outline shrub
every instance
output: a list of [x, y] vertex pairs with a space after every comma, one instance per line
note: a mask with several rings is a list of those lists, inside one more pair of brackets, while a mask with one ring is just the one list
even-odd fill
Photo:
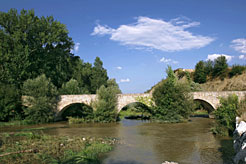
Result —
[[226, 98], [220, 98], [220, 105], [214, 113], [215, 115], [216, 125], [215, 123], [214, 133], [221, 135], [232, 135], [235, 128], [235, 124], [236, 112], [239, 106], [238, 97], [235, 95], [231, 95]]
[[108, 87], [106, 88], [103, 84], [97, 91], [97, 99], [94, 103], [93, 101], [93, 107], [95, 108], [94, 119], [97, 122], [115, 122], [117, 119], [117, 95], [118, 89], [117, 89], [114, 87]]
[[24, 82], [23, 87], [23, 95], [28, 96], [27, 99], [28, 104], [30, 104], [28, 108], [24, 110], [26, 117], [26, 119], [31, 121], [35, 123], [43, 123], [52, 121], [54, 119], [54, 115], [56, 107], [56, 100], [57, 92], [56, 88], [49, 79], [48, 80], [44, 74], [34, 79], [30, 79]]
[[236, 75], [241, 75], [246, 69], [246, 67], [245, 66], [237, 65], [233, 65], [231, 71], [229, 73], [229, 77], [232, 77]]
[[193, 108], [193, 101], [189, 93], [190, 89], [188, 85], [187, 84], [177, 83], [176, 78], [171, 68], [172, 67], [168, 67], [167, 72], [168, 76], [166, 80], [162, 84], [155, 88], [154, 92], [153, 93], [153, 99], [155, 103], [156, 106], [153, 111], [153, 115], [156, 119], [168, 122], [179, 122], [189, 117], [189, 116], [192, 112]]

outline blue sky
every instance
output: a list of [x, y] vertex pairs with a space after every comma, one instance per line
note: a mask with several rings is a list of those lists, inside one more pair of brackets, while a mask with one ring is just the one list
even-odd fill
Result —
[[123, 93], [141, 93], [145, 91], [165, 77], [165, 71], [167, 65], [171, 65], [173, 69], [180, 68], [194, 68], [196, 63], [200, 60], [213, 59], [219, 55], [225, 55], [228, 60], [230, 65], [237, 64], [246, 64], [246, 0], [141, 0], [47, 0], [0, 0], [0, 11], [6, 12], [11, 8], [15, 8], [19, 11], [24, 8], [25, 10], [34, 9], [37, 16], [48, 16], [52, 15], [57, 20], [66, 25], [70, 35], [75, 43], [74, 53], [82, 58], [86, 62], [93, 62], [98, 55], [102, 60], [110, 78], [115, 78], [119, 85]]

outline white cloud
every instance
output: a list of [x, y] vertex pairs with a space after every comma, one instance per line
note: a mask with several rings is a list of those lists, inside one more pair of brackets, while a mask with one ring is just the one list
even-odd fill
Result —
[[128, 78], [124, 79], [122, 79], [121, 78], [120, 83], [130, 82], [130, 79]]
[[234, 50], [239, 52], [242, 53], [246, 53], [246, 39], [244, 38], [238, 38], [240, 39], [236, 39], [232, 41], [232, 45], [231, 46]]
[[75, 43], [74, 48], [75, 49], [71, 50], [71, 53], [78, 53], [79, 49], [80, 43]]
[[232, 60], [231, 59], [235, 56], [232, 56], [224, 54], [209, 54], [207, 58], [207, 60], [209, 60], [213, 61], [217, 58], [221, 56], [225, 56], [225, 58], [226, 58], [228, 62]]
[[99, 35], [112, 34], [114, 31], [115, 30], [107, 26], [102, 26], [98, 24], [94, 29], [93, 33], [90, 35]]
[[240, 54], [239, 59], [246, 60], [246, 55], [241, 55]]
[[119, 42], [123, 45], [134, 46], [134, 48], [140, 48], [155, 49], [163, 51], [169, 51], [167, 52], [186, 50], [204, 47], [216, 39], [207, 36], [195, 35], [188, 31], [187, 28], [198, 26], [201, 23], [197, 22], [193, 22], [185, 20], [181, 20], [181, 18], [174, 19], [168, 22], [160, 19], [153, 19], [146, 17], [138, 17], [136, 23], [127, 25], [120, 25], [118, 28], [114, 29], [107, 26], [97, 25], [94, 29], [93, 33], [90, 35], [110, 35], [110, 40]]
[[121, 70], [122, 68], [123, 67], [120, 66], [116, 67], [116, 69]]
[[178, 64], [179, 62], [171, 59], [167, 59], [164, 57], [163, 56], [160, 60], [160, 62], [165, 63], [169, 64], [168, 63]]

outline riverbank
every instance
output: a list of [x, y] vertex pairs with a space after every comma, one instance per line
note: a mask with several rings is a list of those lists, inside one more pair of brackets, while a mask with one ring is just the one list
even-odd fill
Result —
[[46, 135], [41, 132], [21, 131], [23, 132], [9, 133], [2, 133], [0, 136], [0, 153], [1, 163], [8, 164], [14, 164], [37, 163], [67, 163], [84, 163], [82, 164], [91, 163], [100, 163], [100, 158], [102, 154], [108, 152], [112, 150], [113, 146], [117, 141], [116, 139], [108, 138], [102, 138], [82, 137], [56, 136]]

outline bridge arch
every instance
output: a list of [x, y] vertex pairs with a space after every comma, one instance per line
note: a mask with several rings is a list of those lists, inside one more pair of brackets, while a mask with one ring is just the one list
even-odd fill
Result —
[[151, 95], [147, 93], [148, 94], [119, 94], [118, 97], [118, 103], [117, 108], [118, 112], [117, 110], [118, 114], [123, 108], [124, 107], [128, 105], [129, 104], [133, 103], [138, 102], [137, 98], [142, 97], [150, 97]]
[[58, 112], [56, 115], [56, 119], [57, 121], [60, 120], [64, 120], [65, 118], [65, 116], [70, 116], [75, 117], [79, 116], [80, 117], [87, 116], [88, 114], [92, 114], [93, 112], [93, 108], [89, 105], [82, 102], [83, 103], [79, 103], [75, 102], [76, 103], [71, 103], [66, 106], [59, 111]]
[[206, 100], [202, 99], [194, 99], [194, 101], [200, 103], [205, 109], [206, 111], [207, 109], [208, 114], [212, 112], [216, 109], [214, 105]]

